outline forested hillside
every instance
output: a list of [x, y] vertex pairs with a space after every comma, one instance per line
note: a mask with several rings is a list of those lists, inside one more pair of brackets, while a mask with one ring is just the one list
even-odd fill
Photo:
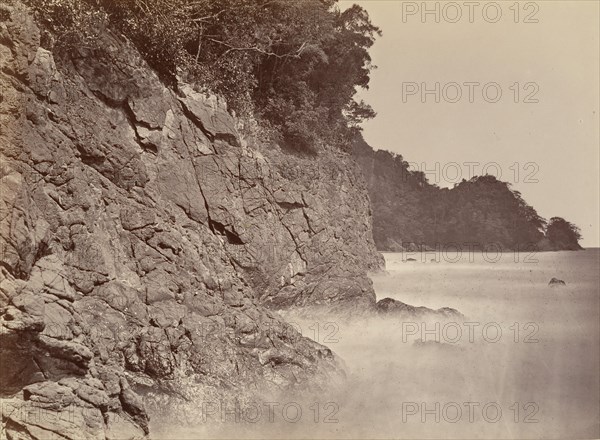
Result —
[[576, 250], [581, 248], [577, 242], [581, 237], [577, 226], [559, 217], [553, 217], [549, 223], [536, 212], [509, 183], [503, 182], [490, 175], [472, 177], [469, 181], [464, 180], [450, 189], [442, 188], [428, 182], [423, 172], [411, 170], [407, 161], [400, 155], [381, 150], [375, 151], [359, 135], [353, 143], [354, 154], [364, 173], [369, 189], [373, 212], [374, 238], [378, 249], [391, 251], [417, 247], [433, 248], [456, 244], [483, 248], [493, 246], [508, 250]]

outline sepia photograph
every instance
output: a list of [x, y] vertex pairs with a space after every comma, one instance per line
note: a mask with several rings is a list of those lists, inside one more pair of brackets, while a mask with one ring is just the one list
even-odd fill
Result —
[[401, 0], [0, 0], [0, 440], [393, 439], [600, 440], [600, 0], [405, 1]]

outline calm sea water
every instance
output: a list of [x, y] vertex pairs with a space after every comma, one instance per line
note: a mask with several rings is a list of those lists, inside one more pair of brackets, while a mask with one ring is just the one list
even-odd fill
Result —
[[[266, 407], [258, 422], [248, 423], [249, 413], [242, 415], [242, 422], [200, 426], [171, 430], [160, 437], [336, 438], [600, 438], [600, 249], [591, 249], [578, 252], [488, 255], [464, 252], [458, 259], [456, 254], [385, 254], [388, 273], [372, 276], [378, 298], [391, 297], [409, 304], [433, 308], [452, 307], [465, 314], [465, 320], [376, 318], [349, 322], [330, 317], [307, 319], [289, 317], [304, 335], [326, 344], [345, 360], [349, 376], [344, 389], [305, 400], [279, 398], [270, 421]], [[565, 286], [552, 288], [547, 285], [552, 276], [564, 280]]]

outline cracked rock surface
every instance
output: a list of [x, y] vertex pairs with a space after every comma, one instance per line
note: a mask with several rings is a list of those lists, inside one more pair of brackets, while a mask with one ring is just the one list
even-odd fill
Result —
[[218, 98], [202, 94], [181, 83], [175, 90], [165, 86], [128, 41], [105, 30], [93, 47], [83, 47], [60, 56], [40, 46], [40, 30], [26, 9], [17, 2], [14, 6], [0, 5], [0, 148], [0, 396], [2, 400], [1, 438], [17, 439], [36, 438], [136, 438], [146, 436], [153, 406], [174, 408], [211, 396], [250, 396], [258, 390], [277, 391], [314, 386], [325, 387], [344, 375], [338, 359], [329, 349], [300, 335], [274, 311], [294, 306], [344, 304], [374, 308], [375, 296], [366, 271], [381, 268], [382, 260], [373, 245], [368, 194], [355, 164], [345, 153], [325, 152], [318, 158], [296, 157], [240, 136], [239, 125]]

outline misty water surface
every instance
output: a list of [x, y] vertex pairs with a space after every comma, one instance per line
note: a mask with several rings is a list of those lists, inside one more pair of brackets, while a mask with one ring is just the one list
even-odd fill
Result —
[[[497, 262], [493, 256], [466, 253], [456, 262], [455, 255], [386, 253], [387, 273], [372, 276], [378, 299], [391, 297], [409, 304], [433, 308], [452, 307], [463, 313], [466, 321], [378, 318], [343, 321], [330, 316], [310, 319], [287, 316], [305, 335], [326, 344], [345, 360], [349, 377], [343, 389], [302, 401], [295, 397], [281, 398], [272, 423], [265, 416], [257, 423], [206, 424], [187, 428], [158, 426], [155, 432], [159, 437], [339, 438], [600, 438], [598, 421], [600, 410], [600, 322], [600, 253], [598, 248], [584, 251], [529, 254], [504, 253]], [[552, 276], [564, 280], [567, 286], [551, 288], [547, 285]], [[290, 402], [287, 416], [283, 418], [282, 407]], [[431, 341], [424, 344], [415, 344], [415, 340]], [[297, 407], [303, 414], [296, 418]], [[404, 261], [409, 256], [417, 261]]]

